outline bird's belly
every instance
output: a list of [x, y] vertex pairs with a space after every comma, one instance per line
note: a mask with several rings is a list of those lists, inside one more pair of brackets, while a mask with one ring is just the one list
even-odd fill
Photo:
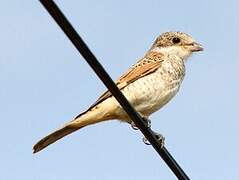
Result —
[[158, 110], [170, 100], [177, 92], [179, 88], [180, 84], [179, 80], [171, 82], [167, 82], [154, 74], [150, 75], [140, 79], [129, 85], [124, 89], [123, 88], [123, 93], [130, 102], [135, 108], [140, 113], [145, 116], [148, 116], [154, 112]]

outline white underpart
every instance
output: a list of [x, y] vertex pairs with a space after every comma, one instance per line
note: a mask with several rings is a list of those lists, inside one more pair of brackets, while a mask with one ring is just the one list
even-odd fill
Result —
[[[169, 47], [165, 48], [161, 48], [151, 49], [154, 51], [158, 51], [164, 54], [165, 56], [161, 66], [157, 71], [144, 77], [139, 79], [125, 87], [122, 91], [123, 93], [129, 101], [136, 109], [139, 112], [144, 116], [149, 116], [154, 112], [158, 110], [170, 101], [175, 95], [178, 91], [180, 87], [182, 81], [184, 77], [185, 68], [184, 65], [185, 59], [187, 59], [191, 53], [190, 52], [179, 47]], [[112, 98], [114, 99], [108, 100], [112, 102], [112, 100], [117, 104], [118, 108], [116, 108], [116, 113], [124, 120], [129, 121], [125, 113], [113, 97]]]

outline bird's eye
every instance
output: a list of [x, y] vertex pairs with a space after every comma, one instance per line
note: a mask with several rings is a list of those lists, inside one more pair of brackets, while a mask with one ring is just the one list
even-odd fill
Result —
[[181, 40], [179, 39], [181, 38], [175, 37], [172, 39], [173, 44], [177, 44], [180, 43]]

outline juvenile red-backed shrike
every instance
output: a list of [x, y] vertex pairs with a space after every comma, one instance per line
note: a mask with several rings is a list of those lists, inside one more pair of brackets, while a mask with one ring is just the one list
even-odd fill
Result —
[[[142, 59], [141, 59], [134, 65], [116, 81], [116, 84], [121, 91], [133, 106], [143, 117], [147, 117], [162, 107], [173, 98], [178, 91], [185, 74], [185, 65], [186, 59], [194, 52], [201, 51], [204, 49], [193, 38], [186, 34], [181, 32], [166, 32], [159, 36], [155, 41], [152, 46]], [[34, 153], [39, 151], [63, 137], [86, 126], [108, 120], [117, 119], [126, 122], [131, 123], [131, 120], [116, 100], [109, 91], [106, 91], [94, 104], [89, 107], [89, 109], [79, 115], [61, 128], [50, 134], [42, 139], [33, 147]]]

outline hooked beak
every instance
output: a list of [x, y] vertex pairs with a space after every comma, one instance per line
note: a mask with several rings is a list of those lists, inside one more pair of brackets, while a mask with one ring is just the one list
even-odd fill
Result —
[[192, 52], [204, 51], [203, 50], [203, 48], [201, 44], [194, 42], [193, 43], [187, 44], [186, 47]]

